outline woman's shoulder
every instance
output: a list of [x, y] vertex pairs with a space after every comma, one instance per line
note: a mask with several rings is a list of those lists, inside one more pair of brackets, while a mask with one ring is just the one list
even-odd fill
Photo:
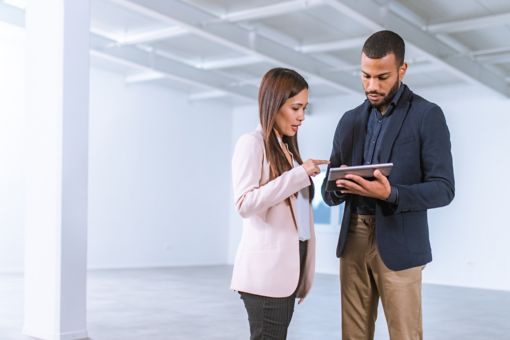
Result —
[[240, 136], [237, 141], [234, 150], [233, 157], [233, 161], [238, 162], [244, 162], [248, 160], [253, 160], [263, 158], [265, 157], [265, 153], [264, 142], [263, 138], [262, 133], [256, 130], [251, 132], [246, 133]]
[[257, 145], [261, 145], [262, 147], [264, 143], [263, 138], [262, 131], [261, 131], [257, 129], [247, 133], [242, 134], [238, 139], [237, 141], [237, 145], [240, 146], [249, 146], [254, 147]]

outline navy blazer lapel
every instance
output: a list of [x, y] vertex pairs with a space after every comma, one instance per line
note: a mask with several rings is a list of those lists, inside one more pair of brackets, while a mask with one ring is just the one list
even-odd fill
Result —
[[393, 112], [388, 128], [384, 137], [383, 144], [381, 147], [380, 156], [380, 161], [384, 163], [389, 162], [394, 143], [399, 133], [406, 116], [408, 112], [412, 97], [412, 92], [406, 86], [398, 103]]
[[347, 165], [361, 165], [363, 161], [364, 147], [365, 140], [366, 136], [366, 130], [370, 108], [369, 102], [367, 99], [362, 106], [361, 111], [357, 117], [356, 117], [353, 129], [354, 129], [353, 136], [353, 151], [351, 159], [351, 164]]

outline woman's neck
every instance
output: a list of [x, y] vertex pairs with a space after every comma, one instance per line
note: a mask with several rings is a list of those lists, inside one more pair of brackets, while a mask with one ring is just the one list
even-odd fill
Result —
[[281, 134], [280, 134], [276, 128], [273, 129], [275, 134], [277, 138], [280, 143], [283, 143], [283, 138]]
[[278, 132], [276, 128], [275, 127], [274, 131], [277, 138], [279, 142], [280, 147], [282, 150], [289, 163], [292, 165], [292, 157], [288, 149], [287, 145], [283, 141], [282, 135]]

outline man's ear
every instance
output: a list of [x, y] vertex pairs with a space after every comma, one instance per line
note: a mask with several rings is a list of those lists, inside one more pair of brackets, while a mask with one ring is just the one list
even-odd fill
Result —
[[408, 65], [404, 62], [399, 68], [398, 73], [399, 71], [399, 77], [401, 81], [404, 77], [406, 73]]

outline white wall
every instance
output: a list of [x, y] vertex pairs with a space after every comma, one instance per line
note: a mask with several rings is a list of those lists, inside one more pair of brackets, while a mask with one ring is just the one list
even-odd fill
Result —
[[[230, 161], [233, 144], [240, 134], [253, 129], [258, 121], [257, 107], [253, 105], [231, 109], [228, 105], [216, 102], [188, 103], [185, 96], [175, 91], [151, 85], [125, 86], [122, 77], [101, 70], [93, 70], [91, 75], [89, 261], [90, 267], [117, 267], [201, 264], [232, 262], [241, 230], [239, 217], [233, 210], [230, 175]], [[510, 100], [476, 88], [467, 86], [417, 91], [443, 107], [451, 130], [457, 187], [457, 196], [449, 207], [430, 211], [430, 228], [434, 259], [425, 272], [425, 282], [510, 290], [510, 272], [505, 259], [506, 241], [510, 236], [506, 214], [509, 186], [505, 176], [510, 166], [507, 137], [510, 120]], [[23, 33], [1, 30], [0, 81], [0, 271], [21, 271], [23, 266], [24, 193], [23, 163], [24, 105], [24, 59]], [[303, 157], [328, 158], [334, 130], [341, 113], [361, 102], [362, 96], [320, 98], [313, 101], [312, 115], [308, 116], [300, 132], [300, 143]], [[337, 261], [334, 255], [338, 230], [335, 226], [318, 226], [318, 271], [337, 273]]]
[[[215, 102], [189, 103], [185, 94], [155, 85], [126, 86], [122, 76], [97, 69], [91, 69], [89, 190], [88, 263], [91, 268], [133, 267], [217, 264], [226, 262], [229, 232], [230, 158], [232, 111], [228, 105]], [[0, 271], [23, 271], [24, 189], [23, 163], [25, 123], [24, 110], [24, 46], [19, 37], [8, 41], [0, 36], [2, 47], [0, 58], [0, 93], [5, 94], [0, 105], [0, 254]]]
[[[510, 124], [510, 100], [480, 89], [466, 86], [462, 87], [431, 89], [416, 92], [443, 107], [450, 129], [456, 179], [456, 197], [450, 206], [429, 211], [430, 233], [434, 259], [424, 272], [424, 282], [461, 286], [510, 290], [510, 273], [506, 257], [507, 242], [510, 237], [510, 223], [507, 216], [508, 202], [507, 194], [510, 190], [506, 175], [510, 168], [508, 133]], [[333, 134], [341, 114], [359, 104], [364, 99], [360, 96], [317, 98], [313, 99], [312, 113], [306, 119], [300, 131], [299, 140], [303, 158], [329, 158]], [[338, 227], [317, 225], [317, 272], [338, 273], [338, 261], [335, 256]], [[235, 120], [242, 116], [256, 115], [256, 106], [234, 109], [233, 138], [251, 129], [253, 124], [243, 125]], [[240, 233], [240, 219], [231, 215], [231, 232], [229, 260], [232, 261]]]
[[229, 222], [228, 201], [230, 183], [229, 172], [231, 133], [231, 109], [225, 104], [209, 102], [189, 103], [186, 95], [161, 87], [148, 85], [126, 86], [122, 77], [103, 71], [93, 70], [91, 76], [89, 219], [89, 267], [132, 267], [209, 264], [225, 263], [227, 255]]
[[[237, 140], [242, 134], [255, 129], [259, 122], [258, 115], [258, 109], [256, 105], [249, 105], [245, 106], [238, 106], [233, 109], [232, 118], [232, 128], [230, 150], [230, 155], [232, 155], [235, 144]], [[229, 161], [229, 201], [228, 200], [229, 208], [229, 216], [230, 220], [228, 246], [228, 258], [227, 260], [229, 264], [233, 264], [238, 243], [240, 239], [242, 231], [242, 221], [241, 219], [235, 210], [231, 177], [231, 162]]]
[[425, 272], [425, 279], [429, 282], [466, 286], [510, 290], [510, 275], [507, 250], [510, 237], [510, 223], [508, 217], [508, 194], [510, 187], [507, 177], [510, 167], [509, 139], [510, 111], [510, 99], [501, 97], [490, 92], [467, 86], [427, 90], [419, 93], [441, 105], [446, 115], [452, 137], [452, 144], [456, 181], [456, 197], [449, 207], [435, 210], [430, 213], [431, 237], [434, 260]]
[[25, 102], [24, 31], [0, 22], [0, 169], [0, 271], [20, 271], [23, 265], [23, 255], [24, 249], [22, 240], [24, 233], [24, 146]]

